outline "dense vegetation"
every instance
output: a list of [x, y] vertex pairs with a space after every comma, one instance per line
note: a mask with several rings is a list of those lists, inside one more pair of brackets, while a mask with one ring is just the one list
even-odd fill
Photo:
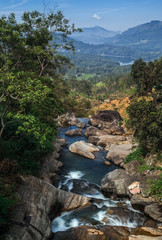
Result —
[[[18, 173], [26, 173], [35, 174], [41, 165], [41, 160], [44, 155], [52, 151], [53, 147], [52, 142], [55, 138], [57, 130], [56, 124], [54, 120], [58, 114], [62, 113], [68, 106], [64, 108], [64, 104], [67, 100], [69, 93], [69, 89], [63, 78], [65, 72], [64, 69], [70, 65], [70, 61], [65, 57], [60, 55], [58, 52], [59, 45], [54, 37], [53, 32], [59, 32], [62, 39], [62, 49], [70, 50], [74, 50], [72, 43], [67, 41], [66, 36], [77, 30], [74, 25], [70, 26], [68, 21], [59, 10], [56, 14], [52, 12], [46, 15], [36, 11], [32, 12], [25, 12], [22, 17], [22, 23], [18, 24], [14, 14], [10, 14], [8, 18], [3, 15], [0, 19], [0, 168], [1, 166], [0, 175], [1, 180], [0, 191], [0, 225], [6, 222], [8, 211], [14, 200], [12, 196], [11, 186], [10, 182], [14, 181], [14, 177]], [[9, 179], [7, 182], [7, 176]]]
[[[162, 76], [162, 59], [156, 60], [153, 62], [145, 63], [142, 59], [138, 59], [132, 66], [131, 74], [136, 85], [136, 94], [127, 110], [129, 117], [127, 124], [127, 126], [134, 130], [134, 136], [137, 140], [139, 142], [139, 146], [137, 150], [127, 156], [124, 162], [128, 162], [134, 160], [138, 160], [140, 164], [138, 171], [141, 172], [153, 170], [157, 170], [161, 171], [162, 169], [161, 167], [156, 165], [157, 161], [161, 163], [162, 159], [161, 151], [162, 149], [162, 86], [161, 82]], [[149, 187], [150, 194], [156, 198], [161, 199], [162, 195], [162, 174], [160, 174], [159, 179], [151, 180], [149, 181], [150, 189]], [[152, 157], [151, 165], [148, 163], [147, 158]]]
[[162, 87], [161, 83], [162, 75], [162, 59], [147, 63], [140, 59], [135, 62], [132, 66], [131, 74], [136, 85], [136, 96], [133, 100], [131, 104], [127, 109], [129, 116], [128, 126], [132, 128], [135, 132], [134, 135], [138, 140], [140, 144], [141, 148], [142, 148], [147, 152], [157, 152], [162, 146], [162, 129], [161, 125], [162, 121], [162, 98], [161, 91]]

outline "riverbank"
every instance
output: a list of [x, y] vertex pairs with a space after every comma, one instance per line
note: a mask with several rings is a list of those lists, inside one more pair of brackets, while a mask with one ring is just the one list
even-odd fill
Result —
[[[78, 194], [58, 189], [52, 185], [58, 180], [57, 173], [62, 164], [58, 159], [61, 148], [66, 142], [62, 139], [55, 142], [56, 151], [45, 160], [39, 178], [28, 176], [26, 177], [20, 176], [20, 186], [18, 192], [20, 202], [16, 208], [16, 215], [11, 219], [12, 223], [9, 233], [6, 237], [6, 239], [12, 239], [16, 240], [21, 239], [25, 240], [36, 239], [40, 239], [47, 240], [51, 235], [51, 220], [63, 211], [68, 211], [82, 206], [83, 207], [91, 205], [92, 198]], [[111, 226], [97, 227], [88, 227], [88, 226], [71, 229], [70, 231], [56, 234], [54, 239], [67, 239], [68, 235], [65, 234], [72, 234], [70, 239], [76, 239], [76, 234], [78, 240], [85, 239], [104, 239], [111, 230], [116, 237], [119, 237], [115, 239], [134, 239], [129, 237], [133, 234], [136, 235], [142, 235], [142, 238], [133, 238], [136, 239], [144, 239], [143, 237], [147, 235], [151, 236], [154, 239], [160, 239], [160, 227], [159, 220], [151, 222], [151, 230], [151, 234], [148, 229], [140, 230], [133, 232], [124, 227], [115, 227]], [[112, 187], [116, 182], [116, 186], [121, 186], [125, 185], [120, 183], [126, 181], [121, 178], [122, 174], [116, 175], [118, 178], [118, 185], [115, 179], [111, 178]], [[103, 136], [104, 129], [100, 129], [104, 126], [98, 125], [101, 127], [96, 126], [95, 132], [99, 138]], [[106, 191], [109, 195], [122, 197], [116, 193], [113, 187], [110, 191]], [[138, 194], [128, 194], [122, 196], [134, 198], [141, 195]], [[106, 145], [100, 144], [105, 148], [109, 146], [111, 142], [106, 139]], [[103, 160], [103, 165], [107, 172], [109, 167], [104, 164], [105, 155]], [[89, 128], [83, 134], [90, 133]], [[130, 140], [130, 136], [121, 142]], [[155, 202], [150, 201], [147, 205], [148, 206]], [[117, 129], [112, 124], [111, 126], [116, 131]], [[127, 233], [121, 233], [122, 231], [127, 231]], [[110, 171], [109, 175], [115, 171]], [[125, 171], [127, 170], [119, 169], [121, 171]], [[92, 162], [96, 160], [88, 160]], [[62, 233], [64, 235], [57, 236]], [[93, 238], [97, 235], [98, 238]], [[104, 187], [101, 189], [105, 191]], [[119, 138], [119, 135], [115, 136]], [[88, 141], [91, 136], [89, 136]], [[120, 232], [120, 234], [116, 233]]]

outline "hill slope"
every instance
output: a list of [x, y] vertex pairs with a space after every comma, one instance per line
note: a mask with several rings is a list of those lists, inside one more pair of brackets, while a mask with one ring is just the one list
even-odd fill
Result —
[[83, 32], [79, 33], [73, 33], [71, 36], [72, 39], [84, 42], [84, 43], [97, 44], [101, 44], [106, 42], [108, 38], [116, 36], [120, 32], [110, 31], [98, 26], [94, 26], [96, 27], [84, 28], [82, 28]]

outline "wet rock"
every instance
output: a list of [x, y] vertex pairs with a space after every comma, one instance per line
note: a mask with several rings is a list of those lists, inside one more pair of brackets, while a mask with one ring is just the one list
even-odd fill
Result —
[[82, 134], [82, 130], [80, 129], [74, 129], [72, 130], [66, 131], [65, 134], [66, 136], [70, 136], [70, 137], [78, 135], [81, 136]]
[[86, 126], [86, 124], [84, 122], [80, 121], [81, 122], [77, 122], [76, 125], [78, 128], [85, 128]]
[[129, 175], [127, 175], [125, 170], [121, 169], [117, 169], [105, 175], [101, 181], [101, 186], [102, 190], [108, 193], [113, 193], [114, 195], [121, 196], [131, 196], [128, 189], [125, 185], [125, 184], [129, 178]]
[[110, 166], [112, 164], [108, 161], [104, 161], [104, 164], [108, 166]]
[[102, 220], [103, 222], [107, 224], [111, 224], [113, 222], [120, 222], [120, 224], [125, 225], [129, 225], [129, 221], [131, 225], [132, 222], [138, 223], [138, 226], [142, 226], [144, 221], [144, 217], [143, 214], [136, 211], [134, 211], [125, 207], [112, 207], [110, 208], [109, 208], [105, 215], [105, 216]]
[[108, 153], [106, 157], [107, 159], [112, 161], [114, 164], [119, 165], [123, 162], [127, 155], [131, 153], [132, 151], [132, 144], [122, 144], [118, 145], [111, 145], [111, 146]]
[[153, 219], [159, 222], [162, 222], [162, 204], [153, 203], [153, 204], [148, 205], [145, 207], [144, 212], [148, 215]]
[[14, 239], [29, 240], [38, 239], [47, 240], [51, 235], [51, 223], [49, 218], [49, 214], [51, 211], [51, 209], [55, 209], [58, 204], [61, 210], [67, 210], [65, 211], [71, 210], [78, 207], [85, 206], [88, 204], [90, 199], [86, 197], [56, 189], [54, 186], [35, 177], [31, 176], [21, 177], [20, 179], [21, 183], [18, 190], [17, 195], [19, 201], [15, 207], [15, 213], [10, 219], [13, 224], [10, 227], [9, 232], [6, 236], [6, 240], [10, 239]]
[[74, 153], [76, 153], [88, 158], [93, 159], [96, 157], [91, 153], [95, 151], [100, 151], [98, 150], [100, 149], [95, 146], [89, 143], [87, 143], [83, 141], [78, 141], [74, 143], [69, 146], [69, 150]]
[[100, 187], [95, 184], [86, 182], [87, 181], [76, 179], [73, 179], [69, 180], [67, 184], [62, 188], [63, 190], [68, 191], [68, 186], [70, 183], [72, 187], [71, 192], [79, 194], [82, 194], [84, 191], [84, 194], [92, 195], [96, 193], [96, 192], [99, 193], [101, 189]]

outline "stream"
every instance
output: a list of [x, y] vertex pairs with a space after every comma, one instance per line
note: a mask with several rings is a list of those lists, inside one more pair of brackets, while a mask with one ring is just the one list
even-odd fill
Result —
[[[95, 152], [95, 159], [93, 160], [84, 157], [70, 152], [68, 149], [70, 144], [74, 143], [73, 142], [82, 140], [87, 142], [87, 138], [82, 134], [82, 136], [67, 137], [64, 134], [66, 131], [78, 128], [75, 126], [71, 126], [64, 128], [59, 128], [58, 135], [67, 139], [69, 145], [63, 149], [60, 156], [59, 161], [63, 162], [63, 167], [61, 168], [59, 180], [57, 187], [61, 189], [86, 196], [91, 197], [92, 201], [92, 205], [88, 208], [78, 209], [68, 212], [64, 212], [59, 216], [54, 219], [52, 223], [52, 229], [53, 233], [60, 231], [64, 231], [72, 227], [77, 227], [81, 225], [95, 226], [98, 225], [121, 226], [125, 226], [131, 228], [135, 228], [143, 225], [145, 219], [143, 215], [140, 211], [135, 210], [131, 205], [130, 201], [125, 199], [113, 200], [104, 196], [101, 190], [100, 184], [103, 177], [107, 173], [119, 168], [111, 162], [111, 166], [106, 166], [104, 163], [107, 152], [102, 149], [98, 152]], [[84, 121], [88, 125], [88, 119], [78, 119]], [[55, 239], [53, 236], [53, 240]]]

